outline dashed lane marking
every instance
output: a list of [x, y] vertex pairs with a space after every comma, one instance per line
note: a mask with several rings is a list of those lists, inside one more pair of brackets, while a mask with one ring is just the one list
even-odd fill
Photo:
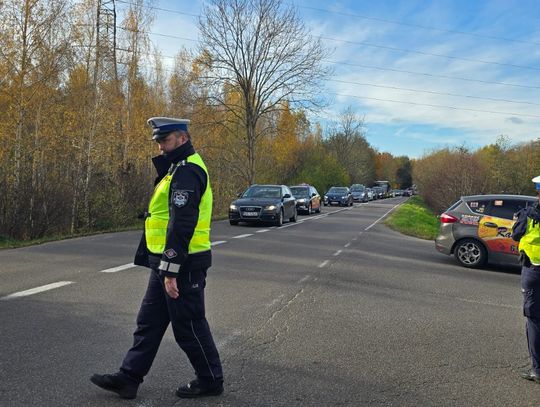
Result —
[[325, 267], [329, 262], [329, 260], [327, 260], [323, 261], [321, 264], [320, 263], [318, 267], [321, 268]]
[[351, 243], [350, 242], [346, 244], [345, 243], [344, 247], [347, 248], [349, 247]]
[[337, 251], [332, 255], [334, 256], [338, 256], [342, 251], [343, 250], [339, 250]]
[[13, 299], [32, 295], [47, 291], [75, 283], [71, 281], [61, 281], [59, 282], [50, 284], [23, 291], [17, 292], [0, 298], [0, 300], [9, 300]]
[[270, 231], [270, 229], [260, 229], [262, 230], [258, 230], [254, 233], [264, 233]]
[[102, 270], [99, 272], [106, 273], [113, 273], [131, 268], [136, 267], [133, 263], [128, 263], [130, 264], [127, 264], [108, 269]]
[[253, 236], [253, 234], [241, 234], [243, 235], [238, 235], [231, 238], [235, 239], [239, 239], [251, 236]]
[[300, 283], [300, 284], [310, 279], [310, 275], [306, 275], [306, 276], [299, 280], [298, 283]]
[[226, 241], [213, 241], [215, 242], [211, 242], [211, 246], [215, 246], [228, 242]]

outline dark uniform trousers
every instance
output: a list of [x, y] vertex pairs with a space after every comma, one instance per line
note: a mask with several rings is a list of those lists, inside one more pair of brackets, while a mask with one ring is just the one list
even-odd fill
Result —
[[522, 266], [521, 279], [522, 291], [524, 298], [524, 302], [523, 311], [526, 318], [527, 316], [526, 327], [526, 331], [529, 353], [531, 357], [531, 363], [533, 372], [540, 375], [540, 266], [532, 266], [530, 267]]
[[170, 298], [165, 290], [163, 278], [156, 269], [151, 269], [148, 286], [137, 317], [137, 327], [134, 333], [134, 341], [133, 345], [124, 358], [120, 371], [136, 381], [140, 384], [150, 369], [168, 325], [171, 323], [175, 339], [190, 361], [201, 384], [210, 386], [223, 381], [222, 369], [218, 352], [212, 337], [208, 323], [205, 317], [204, 296], [204, 291], [207, 268], [180, 271], [177, 283], [180, 293], [177, 299]]

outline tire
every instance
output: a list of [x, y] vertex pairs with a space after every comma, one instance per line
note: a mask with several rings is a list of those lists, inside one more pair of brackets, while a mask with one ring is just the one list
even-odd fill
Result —
[[232, 226], [238, 225], [238, 221], [234, 220], [229, 220], [230, 225], [234, 225]]
[[284, 219], [283, 209], [281, 209], [279, 213], [278, 218], [275, 222], [275, 225], [279, 227], [283, 225], [283, 217]]
[[292, 222], [296, 222], [297, 220], [297, 211], [296, 206], [293, 211], [294, 211], [293, 216], [294, 217], [289, 218], [289, 221]]
[[463, 239], [457, 243], [454, 249], [454, 255], [460, 264], [461, 265], [467, 268], [478, 268], [482, 266], [486, 263], [487, 259], [487, 253], [485, 248], [482, 243], [477, 240], [473, 239]]

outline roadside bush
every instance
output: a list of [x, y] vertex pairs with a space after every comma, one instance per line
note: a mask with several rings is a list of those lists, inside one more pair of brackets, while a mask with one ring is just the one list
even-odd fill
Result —
[[440, 214], [461, 196], [484, 193], [486, 185], [486, 176], [484, 167], [476, 157], [464, 147], [457, 148], [446, 148], [427, 155], [416, 161], [413, 168], [413, 176], [416, 185], [425, 202], [436, 214]]

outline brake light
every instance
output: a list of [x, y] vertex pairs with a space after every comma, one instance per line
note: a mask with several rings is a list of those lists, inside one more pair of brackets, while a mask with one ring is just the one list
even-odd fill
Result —
[[440, 222], [443, 223], [454, 223], [459, 221], [459, 219], [454, 216], [450, 215], [446, 213], [443, 213], [440, 217]]

